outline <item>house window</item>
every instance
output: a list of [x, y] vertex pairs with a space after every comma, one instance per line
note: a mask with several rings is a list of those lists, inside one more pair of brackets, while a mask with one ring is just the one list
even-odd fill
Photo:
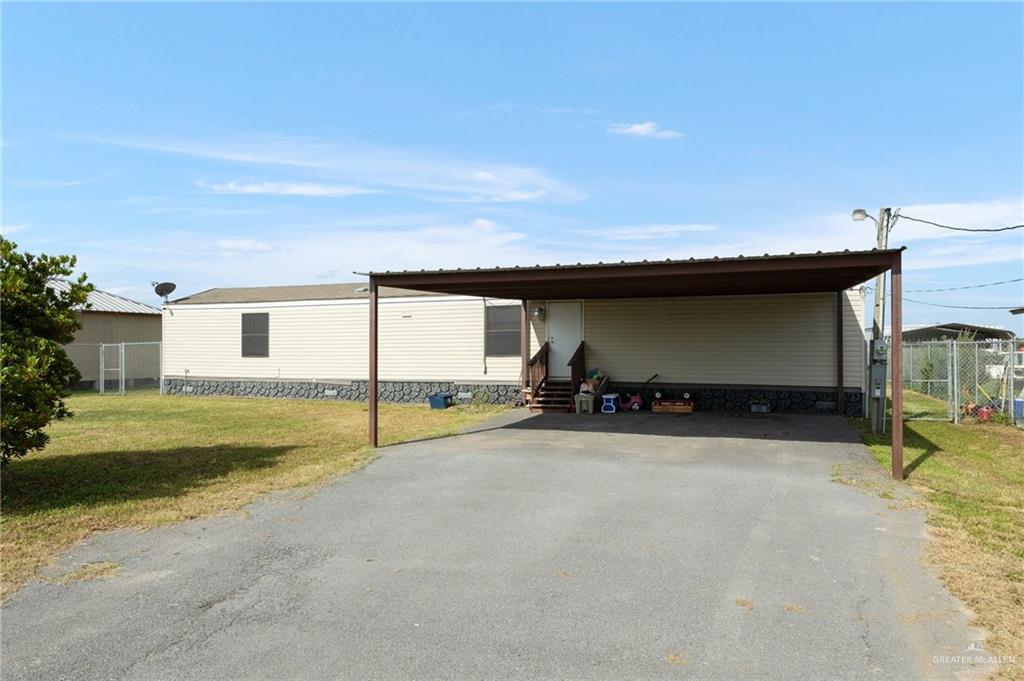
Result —
[[504, 305], [502, 306], [485, 306], [485, 354], [490, 357], [511, 356], [519, 356], [521, 349], [521, 307], [517, 305]]
[[241, 357], [269, 357], [269, 313], [242, 313], [241, 318]]

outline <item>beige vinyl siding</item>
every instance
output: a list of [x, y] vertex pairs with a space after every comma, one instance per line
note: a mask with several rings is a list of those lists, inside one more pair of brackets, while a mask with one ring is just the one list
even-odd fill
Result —
[[[365, 380], [368, 375], [368, 309], [366, 301], [306, 302], [284, 304], [174, 305], [164, 312], [165, 374], [173, 377], [188, 374], [195, 377]], [[382, 380], [425, 380], [494, 383], [518, 383], [520, 374], [520, 357], [484, 357], [484, 300], [478, 298], [434, 297], [380, 300], [379, 321], [380, 376]], [[269, 358], [242, 358], [240, 346], [241, 312], [269, 312]]]
[[[64, 347], [69, 357], [81, 374], [81, 381], [96, 381], [99, 376], [99, 344], [159, 342], [161, 338], [161, 317], [157, 314], [137, 314], [87, 311], [77, 314], [82, 327], [76, 332], [74, 342]], [[159, 346], [134, 348], [127, 352], [125, 378], [157, 378], [159, 374]], [[114, 362], [115, 350], [108, 352], [108, 361]]]
[[[662, 298], [584, 301], [584, 333], [588, 368], [602, 367], [614, 381], [641, 382], [658, 372], [658, 381], [669, 383], [821, 387], [834, 386], [836, 374], [836, 341], [835, 294], [831, 293], [685, 298]], [[859, 292], [851, 289], [845, 293], [844, 320], [844, 386], [850, 389], [864, 389], [864, 304]], [[541, 339], [547, 334], [543, 323], [534, 323]], [[544, 302], [531, 302], [531, 307]]]
[[[815, 294], [583, 301], [588, 368], [600, 366], [616, 381], [639, 382], [658, 372], [660, 381], [695, 384], [825, 387], [835, 385], [835, 294]], [[368, 373], [368, 310], [365, 300], [264, 304], [175, 305], [164, 311], [165, 373], [170, 376], [233, 378], [277, 378], [301, 380], [366, 380]], [[520, 377], [520, 357], [484, 357], [484, 301], [478, 298], [453, 297], [385, 299], [380, 302], [380, 371], [382, 380], [425, 380], [517, 384]], [[852, 390], [864, 388], [864, 304], [858, 291], [847, 291], [844, 315], [844, 385]], [[270, 313], [270, 357], [241, 358], [241, 312]], [[533, 318], [533, 309], [547, 301], [530, 301], [530, 355], [546, 340], [546, 321]]]
[[78, 344], [95, 343], [145, 342], [161, 341], [161, 317], [157, 314], [137, 314], [94, 312], [78, 313], [82, 327], [76, 332], [74, 343]]

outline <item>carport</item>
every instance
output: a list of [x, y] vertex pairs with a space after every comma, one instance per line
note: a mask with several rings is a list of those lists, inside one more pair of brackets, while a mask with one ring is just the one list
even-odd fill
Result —
[[[892, 283], [891, 308], [892, 330], [891, 368], [892, 384], [892, 476], [898, 480], [903, 478], [901, 306], [901, 249], [718, 258], [542, 266], [384, 272], [369, 272], [369, 442], [375, 448], [378, 443], [378, 289], [382, 286], [421, 291], [522, 301], [521, 338], [522, 383], [524, 388], [538, 382], [538, 371], [546, 378], [548, 367], [547, 356], [529, 356], [530, 301], [640, 301], [658, 298], [673, 299], [756, 296], [779, 297], [795, 294], [827, 294], [835, 297], [834, 332], [825, 349], [834, 359], [832, 381], [836, 413], [844, 414], [843, 357], [843, 297], [846, 291], [890, 270]], [[568, 360], [574, 385], [586, 368], [583, 342]], [[537, 355], [548, 352], [545, 343]], [[798, 330], [793, 330], [793, 341], [798, 340]]]

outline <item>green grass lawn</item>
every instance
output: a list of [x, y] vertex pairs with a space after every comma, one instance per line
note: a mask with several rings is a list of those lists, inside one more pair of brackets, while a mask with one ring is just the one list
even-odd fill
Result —
[[[1024, 657], [1024, 432], [1012, 426], [974, 423], [955, 424], [937, 421], [907, 421], [904, 426], [904, 459], [908, 483], [920, 492], [927, 505], [934, 542], [930, 542], [930, 557], [940, 568], [946, 585], [974, 611], [978, 624], [992, 632], [986, 648], [996, 654]], [[864, 420], [853, 421], [878, 462], [888, 470], [891, 458], [891, 434], [874, 435]], [[996, 677], [1009, 678], [1018, 670], [1003, 669]]]
[[[367, 406], [363, 403], [161, 396], [154, 391], [115, 396], [76, 394], [67, 401], [76, 416], [50, 425], [51, 440], [46, 449], [10, 463], [3, 472], [0, 500], [1, 598], [12, 593], [64, 550], [94, 532], [125, 527], [146, 528], [196, 517], [237, 510], [262, 493], [320, 482], [358, 467], [373, 455], [367, 444]], [[502, 407], [471, 406], [434, 411], [419, 405], [381, 405], [381, 444], [452, 434], [496, 414]]]
[[904, 397], [904, 418], [929, 418], [946, 419], [948, 415], [948, 402], [910, 389], [905, 389], [903, 393]]

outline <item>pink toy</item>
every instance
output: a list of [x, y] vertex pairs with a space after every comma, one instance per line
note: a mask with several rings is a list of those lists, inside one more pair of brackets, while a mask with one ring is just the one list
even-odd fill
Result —
[[648, 384], [658, 376], [658, 374], [654, 374], [646, 381], [637, 393], [629, 394], [622, 398], [620, 398], [620, 409], [623, 410], [639, 411], [642, 407], [644, 402], [641, 392], [646, 388]]

